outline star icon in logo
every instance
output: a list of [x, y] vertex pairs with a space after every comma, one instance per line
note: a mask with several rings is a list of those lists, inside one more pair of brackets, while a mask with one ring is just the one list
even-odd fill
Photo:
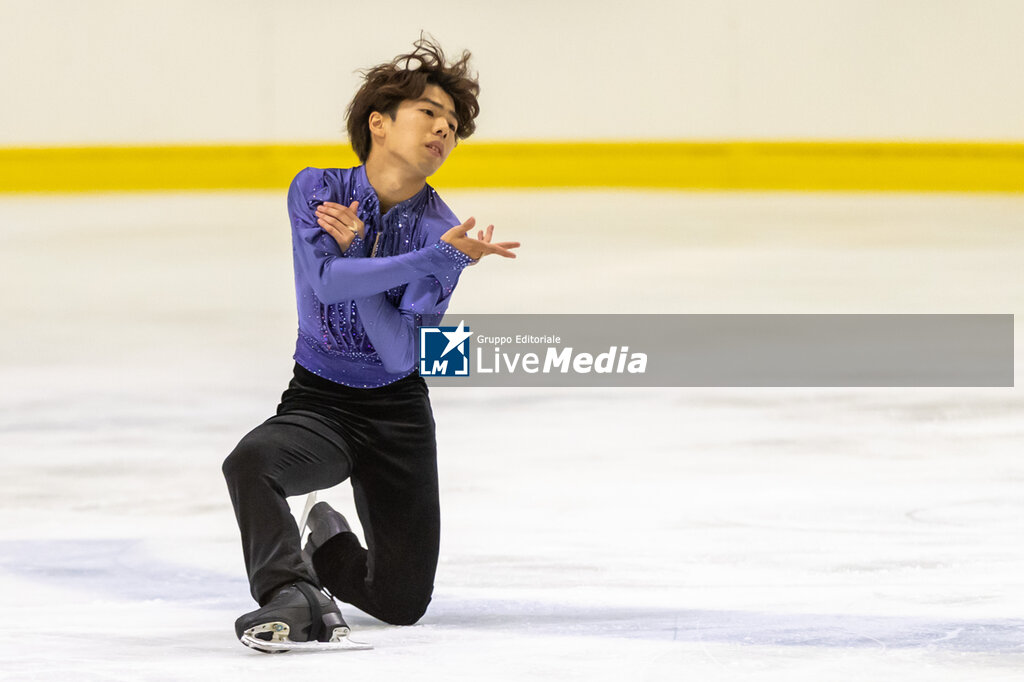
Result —
[[442, 333], [448, 340], [447, 346], [439, 357], [442, 358], [454, 349], [458, 347], [467, 339], [471, 336], [471, 332], [465, 329], [464, 324], [464, 320], [461, 320], [457, 328], [453, 331], [442, 331]]

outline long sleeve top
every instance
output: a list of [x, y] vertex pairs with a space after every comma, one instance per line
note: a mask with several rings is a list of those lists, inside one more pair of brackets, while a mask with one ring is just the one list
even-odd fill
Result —
[[[291, 223], [298, 322], [295, 361], [313, 373], [346, 386], [369, 388], [385, 386], [414, 372], [418, 360], [417, 327], [439, 325], [462, 270], [475, 261], [439, 238], [449, 229], [461, 223], [430, 185], [381, 216], [378, 196], [368, 180], [363, 166], [349, 169], [306, 168], [297, 174], [288, 191], [288, 209]], [[315, 208], [326, 200], [347, 206], [359, 200], [358, 216], [365, 224], [364, 238], [356, 238], [345, 251], [317, 223]]]

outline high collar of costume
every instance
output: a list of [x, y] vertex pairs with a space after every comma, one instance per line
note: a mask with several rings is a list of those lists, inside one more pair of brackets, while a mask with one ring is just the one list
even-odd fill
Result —
[[[380, 213], [380, 203], [377, 193], [367, 178], [365, 165], [359, 165], [354, 176], [355, 182], [354, 193], [359, 203], [358, 215], [364, 223], [383, 226], [387, 230], [387, 225], [393, 221], [383, 219]], [[423, 188], [413, 196], [393, 206], [388, 212], [387, 216], [416, 211], [426, 201], [431, 189], [429, 185], [425, 183]]]

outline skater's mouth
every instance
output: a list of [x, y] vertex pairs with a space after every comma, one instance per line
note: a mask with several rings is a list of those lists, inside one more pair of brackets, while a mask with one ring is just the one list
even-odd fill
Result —
[[426, 145], [428, 149], [430, 149], [435, 152], [438, 157], [443, 156], [443, 144], [439, 141], [434, 141]]

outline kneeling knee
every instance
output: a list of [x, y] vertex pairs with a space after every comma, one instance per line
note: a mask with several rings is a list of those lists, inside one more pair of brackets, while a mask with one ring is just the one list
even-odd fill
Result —
[[419, 621], [426, 612], [431, 597], [428, 597], [424, 600], [405, 600], [401, 601], [392, 599], [382, 606], [381, 612], [378, 617], [388, 624], [405, 626], [412, 625]]

